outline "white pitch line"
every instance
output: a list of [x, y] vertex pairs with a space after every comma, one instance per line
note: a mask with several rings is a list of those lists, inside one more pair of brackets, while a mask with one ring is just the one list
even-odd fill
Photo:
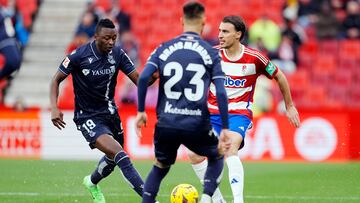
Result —
[[[276, 199], [281, 200], [279, 199], [286, 200], [303, 200], [304, 202], [310, 200], [343, 200], [358, 201], [360, 200], [360, 196], [336, 196], [332, 197], [316, 196], [291, 196], [271, 195], [245, 195], [245, 198], [250, 199]], [[88, 196], [89, 194], [85, 192], [83, 193], [50, 193], [28, 192], [0, 192], [0, 196]], [[106, 196], [110, 196], [127, 197], [137, 196], [136, 194], [116, 193], [106, 193]], [[157, 196], [167, 197], [165, 196], [169, 196], [165, 194], [160, 194]], [[226, 195], [227, 196], [223, 196], [228, 199], [232, 198], [232, 196]]]

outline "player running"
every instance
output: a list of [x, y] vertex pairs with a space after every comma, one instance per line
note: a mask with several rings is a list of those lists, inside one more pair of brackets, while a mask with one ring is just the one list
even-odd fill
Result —
[[[279, 68], [274, 65], [268, 58], [259, 52], [244, 46], [241, 42], [245, 35], [246, 27], [244, 22], [240, 16], [225, 16], [219, 26], [219, 34], [220, 50], [222, 69], [226, 76], [224, 84], [228, 96], [229, 126], [230, 131], [229, 135], [231, 142], [230, 148], [225, 155], [225, 160], [227, 164], [229, 173], [229, 180], [233, 195], [234, 203], [243, 203], [244, 173], [242, 164], [237, 151], [244, 146], [244, 140], [247, 130], [252, 127], [252, 111], [253, 97], [257, 78], [261, 75], [265, 75], [268, 79], [275, 79], [282, 93], [285, 103], [286, 111], [286, 115], [291, 124], [296, 127], [299, 127], [300, 121], [298, 113], [292, 100], [289, 86], [286, 78]], [[216, 99], [216, 91], [215, 86], [211, 83], [208, 104], [211, 115], [211, 123], [215, 131], [219, 134], [222, 126], [219, 111], [220, 105]], [[206, 159], [190, 152], [189, 157], [193, 165], [193, 169], [201, 181], [204, 176], [208, 162]], [[212, 200], [217, 203], [225, 201], [217, 188]]]
[[80, 47], [74, 51], [64, 59], [58, 70], [52, 79], [50, 96], [51, 102], [51, 116], [53, 124], [61, 130], [66, 125], [64, 121], [62, 112], [58, 109], [57, 104], [59, 89], [59, 84], [71, 73], [74, 85], [75, 101], [74, 122], [82, 133], [92, 149], [96, 148], [105, 154], [100, 160], [97, 167], [91, 175], [85, 177], [83, 183], [90, 192], [93, 198], [94, 203], [105, 203], [105, 198], [98, 185], [102, 179], [107, 177], [114, 170], [115, 166], [119, 167], [123, 175], [132, 188], [141, 196], [143, 192], [143, 181], [131, 162], [127, 154], [123, 148], [124, 141], [123, 128], [114, 99], [114, 93], [117, 80], [117, 76], [120, 70], [129, 77], [133, 83], [137, 84], [138, 77], [139, 75], [132, 62], [122, 49], [115, 45], [117, 34], [115, 27], [112, 21], [108, 19], [101, 19], [97, 25], [96, 29], [95, 40]]
[[155, 127], [154, 140], [156, 161], [145, 182], [143, 198], [143, 203], [153, 203], [158, 192], [162, 180], [169, 171], [171, 165], [175, 162], [178, 148], [182, 144], [197, 153], [208, 158], [208, 165], [205, 177], [203, 194], [200, 203], [210, 203], [214, 191], [219, 183], [219, 177], [223, 168], [223, 157], [218, 149], [219, 139], [212, 133], [207, 104], [209, 84], [213, 82], [219, 106], [220, 118], [222, 125], [220, 140], [220, 148], [226, 147], [226, 138], [228, 130], [227, 99], [224, 87], [224, 75], [221, 69], [220, 58], [217, 50], [212, 47], [199, 37], [205, 23], [205, 10], [202, 4], [195, 2], [191, 2], [184, 5], [182, 18], [184, 33], [176, 38], [164, 43], [155, 50], [150, 57], [139, 80], [138, 93], [139, 100], [138, 109], [138, 114], [136, 119], [138, 136], [141, 136], [141, 127], [146, 124], [147, 117], [145, 111], [146, 86], [148, 79], [154, 72], [159, 71], [160, 81], [157, 108], [157, 115], [158, 121]]

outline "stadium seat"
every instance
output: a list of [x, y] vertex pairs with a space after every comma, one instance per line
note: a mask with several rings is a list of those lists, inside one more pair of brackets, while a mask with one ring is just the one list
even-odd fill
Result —
[[323, 41], [319, 41], [319, 48], [320, 54], [337, 54], [338, 52], [339, 44], [338, 40], [321, 40]]
[[320, 54], [322, 53], [318, 54], [315, 60], [314, 69], [315, 73], [317, 71], [322, 73], [323, 74], [328, 74], [326, 75], [332, 74], [335, 72], [336, 66], [336, 55], [334, 54]]
[[343, 58], [351, 58], [360, 59], [360, 40], [343, 40], [340, 44], [340, 57]]
[[72, 77], [70, 74], [69, 78], [68, 76], [64, 82], [65, 83], [63, 88], [59, 96], [58, 105], [60, 109], [74, 109], [74, 93], [73, 86]]
[[0, 0], [0, 6], [2, 6], [6, 7], [8, 4], [8, 0]]

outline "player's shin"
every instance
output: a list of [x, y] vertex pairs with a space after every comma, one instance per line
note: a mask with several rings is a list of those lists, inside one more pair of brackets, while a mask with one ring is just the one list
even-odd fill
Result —
[[114, 161], [105, 156], [103, 156], [98, 163], [97, 167], [91, 176], [91, 181], [93, 184], [97, 184], [104, 178], [111, 174], [114, 169], [114, 168], [116, 165]]
[[121, 170], [122, 173], [125, 178], [134, 190], [141, 196], [142, 196], [144, 183], [141, 177], [137, 171], [134, 167], [130, 160], [128, 156], [124, 151], [120, 151], [115, 155], [114, 160], [115, 162]]
[[[194, 164], [192, 164], [192, 167], [195, 173], [200, 180], [203, 185], [204, 182], [204, 178], [205, 174], [208, 164], [207, 158], [206, 160], [205, 158], [202, 162]], [[213, 203], [226, 203], [219, 188], [220, 187], [217, 187], [213, 194], [212, 199]], [[220, 180], [222, 177], [223, 171], [220, 176]]]
[[142, 203], [154, 203], [155, 201], [156, 196], [159, 190], [159, 185], [160, 187], [161, 182], [168, 172], [169, 172], [170, 168], [171, 167], [161, 168], [154, 165], [147, 178], [144, 186], [144, 190]]
[[204, 181], [204, 188], [203, 193], [208, 195], [211, 197], [218, 186], [220, 182], [220, 176], [222, 172], [224, 164], [224, 158], [222, 157], [219, 159], [208, 159], [208, 166], [205, 174]]
[[230, 156], [226, 159], [227, 167], [228, 165], [229, 176], [229, 180], [233, 195], [234, 201], [234, 203], [242, 203], [244, 202], [243, 198], [244, 178], [244, 172], [242, 163], [238, 156], [232, 155], [234, 156]]

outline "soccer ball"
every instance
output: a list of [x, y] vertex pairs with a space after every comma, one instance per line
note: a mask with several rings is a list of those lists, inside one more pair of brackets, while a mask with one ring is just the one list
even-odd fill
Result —
[[189, 184], [179, 184], [172, 190], [170, 200], [171, 203], [198, 203], [199, 197], [198, 191], [197, 191], [195, 187]]

